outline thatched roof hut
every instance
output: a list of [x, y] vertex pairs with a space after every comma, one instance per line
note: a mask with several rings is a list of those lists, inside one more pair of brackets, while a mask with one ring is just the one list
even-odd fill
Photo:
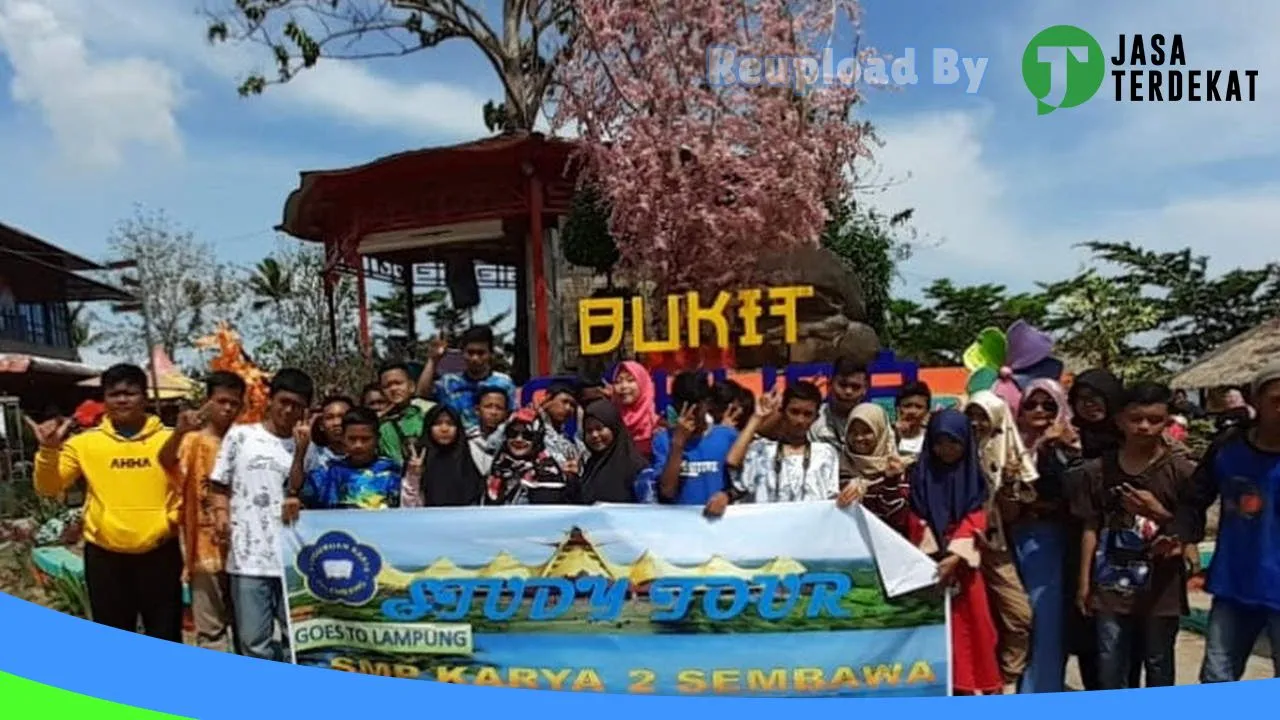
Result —
[[1243, 386], [1248, 384], [1256, 373], [1268, 362], [1280, 358], [1280, 317], [1277, 317], [1231, 339], [1186, 367], [1173, 378], [1170, 384], [1172, 388], [1187, 389], [1205, 389], [1227, 386]]

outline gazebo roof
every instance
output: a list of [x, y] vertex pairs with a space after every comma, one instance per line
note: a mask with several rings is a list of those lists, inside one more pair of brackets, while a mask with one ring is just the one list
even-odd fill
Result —
[[1178, 373], [1170, 383], [1171, 387], [1185, 389], [1201, 389], [1248, 384], [1264, 364], [1280, 356], [1280, 316], [1262, 323], [1256, 327], [1235, 337], [1198, 359]]
[[[402, 229], [411, 226], [430, 226], [518, 215], [527, 211], [528, 200], [521, 191], [528, 175], [536, 172], [546, 185], [544, 211], [566, 212], [574, 183], [569, 164], [575, 145], [570, 141], [521, 130], [456, 145], [402, 152], [351, 168], [301, 172], [299, 185], [286, 200], [283, 221], [276, 229], [303, 240], [322, 242], [350, 232], [356, 224], [362, 233]], [[442, 198], [460, 193], [466, 197]]]

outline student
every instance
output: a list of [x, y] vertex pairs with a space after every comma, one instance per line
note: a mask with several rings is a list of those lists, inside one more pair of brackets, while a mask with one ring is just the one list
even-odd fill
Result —
[[580, 440], [571, 434], [571, 423], [574, 419], [578, 410], [576, 389], [568, 383], [556, 382], [549, 387], [541, 403], [540, 413], [545, 431], [544, 444], [551, 457], [564, 468], [569, 461], [579, 462], [585, 454], [585, 448]]
[[660, 430], [654, 435], [652, 470], [657, 482], [659, 503], [705, 506], [714, 495], [726, 489], [727, 477], [725, 460], [738, 435], [733, 429], [710, 423], [707, 408], [710, 389], [704, 374], [685, 371], [673, 379], [671, 398], [680, 415], [673, 427]]
[[476, 394], [481, 387], [499, 388], [506, 392], [508, 411], [516, 409], [515, 385], [510, 377], [493, 369], [494, 334], [488, 326], [475, 326], [463, 333], [459, 340], [459, 345], [465, 357], [466, 367], [464, 372], [446, 374], [438, 378], [436, 374], [437, 365], [447, 352], [447, 345], [442, 336], [431, 343], [428, 360], [418, 380], [417, 391], [420, 397], [431, 398], [450, 407], [459, 414], [468, 429], [478, 424]]
[[500, 431], [507, 421], [510, 415], [507, 404], [507, 393], [500, 388], [481, 387], [477, 392], [477, 424], [465, 430], [468, 443], [475, 463], [482, 475], [487, 475], [494, 456], [503, 441]]
[[987, 532], [977, 537], [982, 558], [981, 570], [989, 592], [999, 633], [998, 659], [1004, 683], [1004, 694], [1013, 694], [1027, 666], [1033, 618], [1029, 598], [1018, 573], [1005, 525], [1016, 520], [1019, 498], [1034, 498], [1034, 483], [1038, 476], [1031, 456], [1025, 449], [1008, 405], [993, 392], [984, 390], [972, 394], [965, 411], [973, 429], [983, 473], [988, 485]]
[[[839, 454], [829, 444], [812, 442], [808, 434], [822, 404], [822, 396], [817, 387], [807, 381], [789, 385], [781, 394], [776, 388], [771, 394], [761, 397], [751, 418], [736, 439], [727, 456], [726, 463], [734, 477], [728, 490], [715, 493], [706, 504], [705, 513], [708, 517], [719, 517], [731, 502], [777, 503], [836, 499], [841, 495], [839, 483]], [[775, 422], [777, 440], [757, 436], [758, 430], [768, 417], [780, 414], [781, 420]], [[859, 488], [850, 486], [844, 505], [850, 504], [856, 499]]]
[[899, 390], [895, 402], [897, 421], [895, 425], [898, 453], [909, 461], [922, 453], [926, 425], [928, 421], [932, 399], [931, 390], [923, 381], [904, 384]]
[[[347, 413], [355, 408], [355, 404], [350, 398], [338, 395], [325, 397], [320, 406], [320, 412], [313, 425], [310, 440], [315, 456], [314, 461], [320, 465], [325, 465], [344, 454], [343, 437], [343, 420]], [[378, 412], [374, 411], [376, 418]]]
[[383, 392], [380, 383], [368, 383], [361, 391], [361, 406], [374, 410], [376, 414], [380, 417], [390, 408], [390, 404]]
[[[402, 467], [399, 463], [378, 453], [378, 417], [368, 408], [356, 408], [347, 412], [342, 421], [344, 455], [324, 464], [312, 467], [305, 475], [305, 482], [296, 471], [291, 473], [290, 490], [306, 509], [351, 509], [378, 510], [398, 507], [400, 503]], [[305, 438], [298, 438], [293, 467], [298, 468], [300, 459], [306, 456]]]
[[1267, 632], [1275, 675], [1280, 678], [1280, 514], [1276, 514], [1280, 504], [1280, 361], [1273, 361], [1262, 368], [1251, 381], [1251, 397], [1257, 414], [1251, 426], [1231, 433], [1205, 455], [1194, 476], [1192, 495], [1179, 512], [1179, 535], [1190, 549], [1204, 537], [1205, 513], [1221, 497], [1221, 510], [1214, 554], [1208, 571], [1206, 590], [1213, 595], [1200, 683], [1230, 682], [1240, 680], [1259, 634]]
[[67, 439], [72, 420], [51, 420], [38, 425], [27, 419], [39, 446], [34, 465], [34, 488], [39, 495], [56, 498], [83, 477], [87, 491], [84, 516], [84, 564], [91, 616], [96, 623], [135, 633], [140, 619], [146, 635], [182, 643], [183, 600], [181, 579], [184, 563], [179, 541], [180, 497], [176, 484], [158, 461], [158, 453], [172, 434], [157, 418], [146, 413], [147, 374], [138, 366], [121, 364], [109, 368], [100, 376], [107, 413], [98, 426]]
[[[288, 638], [283, 593], [283, 567], [279, 549], [279, 537], [284, 517], [285, 496], [296, 447], [293, 430], [303, 423], [315, 389], [311, 378], [303, 371], [286, 367], [272, 377], [263, 422], [232, 427], [224, 439], [211, 475], [215, 520], [221, 533], [230, 533], [230, 549], [227, 562], [235, 624], [236, 652], [245, 656], [280, 661], [287, 657]], [[284, 643], [275, 641], [277, 630]]]
[[[1068, 395], [1071, 411], [1071, 421], [1080, 436], [1080, 457], [1086, 460], [1098, 458], [1119, 448], [1122, 437], [1116, 421], [1124, 400], [1124, 385], [1111, 371], [1098, 368], [1085, 371], [1074, 378]], [[1101, 689], [1097, 665], [1097, 632], [1093, 617], [1081, 614], [1074, 604], [1077, 589], [1079, 556], [1084, 525], [1071, 516], [1067, 521], [1066, 565], [1068, 569], [1066, 591], [1071, 604], [1068, 610], [1068, 652], [1076, 656], [1084, 690]], [[1137, 687], [1141, 684], [1143, 647], [1140, 628], [1133, 633], [1134, 642], [1131, 654], [1130, 687]], [[1080, 475], [1071, 473], [1065, 478], [1069, 483]], [[1066, 493], [1071, 496], [1076, 490], [1067, 487]]]
[[618, 365], [610, 390], [613, 401], [619, 410], [628, 433], [635, 443], [638, 451], [646, 457], [651, 457], [653, 437], [659, 426], [659, 421], [655, 409], [656, 390], [650, 375], [641, 364], [633, 361], [624, 361]]
[[1169, 421], [1172, 395], [1166, 385], [1144, 382], [1127, 389], [1118, 422], [1123, 438], [1120, 447], [1084, 464], [1079, 470], [1080, 480], [1071, 508], [1084, 525], [1076, 602], [1082, 614], [1095, 615], [1098, 637], [1098, 678], [1101, 689], [1128, 688], [1133, 634], [1141, 629], [1145, 645], [1143, 656], [1147, 687], [1172, 686], [1175, 682], [1175, 644], [1181, 616], [1187, 612], [1186, 578], [1181, 545], [1174, 535], [1174, 520], [1188, 494], [1193, 468], [1185, 458], [1171, 450], [1162, 435]]
[[213, 514], [209, 480], [223, 439], [243, 409], [246, 383], [239, 375], [217, 370], [206, 379], [206, 403], [200, 411], [188, 411], [181, 414], [175, 431], [160, 451], [159, 463], [179, 478], [183, 496], [183, 540], [197, 646], [225, 651], [229, 643], [232, 624], [229, 579], [225, 571], [228, 538], [218, 534]]
[[984, 579], [979, 569], [981, 561], [979, 539], [986, 531], [987, 482], [983, 476], [969, 421], [961, 411], [946, 409], [932, 415], [928, 423], [921, 455], [911, 468], [909, 501], [913, 520], [921, 526], [921, 549], [937, 559], [940, 583], [951, 590], [952, 677], [954, 690], [961, 694], [995, 694], [1002, 690], [1002, 682], [996, 658], [997, 635], [991, 616]]
[[[713, 422], [733, 429], [739, 432], [747, 425], [754, 411], [756, 398], [745, 387], [733, 380], [727, 380], [723, 382], [716, 382], [712, 386], [708, 402], [708, 413]], [[777, 417], [772, 415], [768, 422], [774, 421]]]
[[1019, 502], [1015, 521], [1006, 527], [1006, 536], [1012, 538], [1016, 565], [1031, 604], [1033, 617], [1031, 654], [1018, 691], [1024, 694], [1061, 692], [1064, 688], [1066, 655], [1066, 624], [1072, 599], [1069, 594], [1073, 569], [1066, 564], [1069, 553], [1071, 517], [1064, 492], [1065, 477], [1070, 467], [1079, 460], [1079, 440], [1073, 429], [1067, 394], [1055, 380], [1039, 379], [1029, 383], [1018, 404], [1016, 423], [1026, 451], [1034, 460], [1037, 475], [1035, 498]]
[[841, 357], [834, 363], [827, 399], [820, 409], [819, 415], [810, 431], [810, 437], [813, 441], [827, 443], [840, 452], [845, 446], [845, 434], [851, 411], [866, 400], [869, 383], [868, 369], [865, 365], [849, 357]]
[[862, 506], [905, 537], [909, 537], [907, 498], [909, 485], [905, 473], [905, 465], [898, 456], [894, 444], [894, 437], [886, 411], [879, 404], [864, 402], [856, 406], [849, 414], [841, 457], [840, 482], [842, 487], [848, 484], [859, 484]]
[[620, 413], [610, 401], [601, 399], [590, 402], [584, 410], [583, 432], [586, 448], [590, 453], [583, 467], [582, 484], [584, 502], [619, 503], [633, 503], [648, 493], [644, 491], [637, 493], [637, 481], [649, 465], [636, 448], [623, 423]]
[[489, 467], [487, 462], [483, 472], [478, 468], [473, 455], [471, 444], [466, 440], [461, 418], [452, 408], [442, 404], [434, 406], [425, 419], [426, 433], [420, 445], [423, 449], [421, 467], [416, 474], [419, 483], [413, 484], [411, 474], [406, 474], [405, 499], [404, 506], [451, 507], [479, 505], [485, 488], [485, 480]]
[[389, 403], [389, 408], [382, 414], [379, 432], [379, 453], [402, 465], [408, 457], [407, 449], [422, 435], [424, 415], [431, 405], [415, 401], [413, 394], [413, 383], [410, 370], [406, 364], [396, 363], [385, 366], [378, 371], [382, 390]]

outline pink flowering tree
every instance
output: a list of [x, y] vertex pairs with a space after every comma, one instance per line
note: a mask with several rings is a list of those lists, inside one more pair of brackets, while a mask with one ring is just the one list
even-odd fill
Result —
[[[824, 75], [821, 64], [799, 58], [821, 58], [838, 21], [857, 22], [856, 0], [738, 0], [576, 0], [577, 45], [557, 70], [554, 125], [575, 127], [582, 137], [583, 182], [593, 183], [611, 211], [609, 227], [618, 242], [620, 268], [667, 291], [722, 289], [751, 280], [758, 255], [817, 243], [828, 218], [828, 202], [845, 190], [854, 159], [867, 151], [871, 132], [850, 116], [859, 96], [851, 73]], [[857, 54], [831, 47], [834, 61]]]

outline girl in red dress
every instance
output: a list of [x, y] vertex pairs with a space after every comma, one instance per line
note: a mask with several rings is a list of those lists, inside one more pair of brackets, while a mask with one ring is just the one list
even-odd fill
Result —
[[1001, 693], [1002, 681], [996, 657], [998, 637], [992, 618], [980, 566], [979, 546], [975, 539], [986, 531], [985, 505], [988, 491], [967, 417], [956, 409], [938, 411], [930, 418], [921, 454], [911, 470], [909, 502], [913, 523], [919, 530], [919, 547], [938, 561], [940, 583], [951, 592], [952, 675], [953, 693], [969, 695]]

